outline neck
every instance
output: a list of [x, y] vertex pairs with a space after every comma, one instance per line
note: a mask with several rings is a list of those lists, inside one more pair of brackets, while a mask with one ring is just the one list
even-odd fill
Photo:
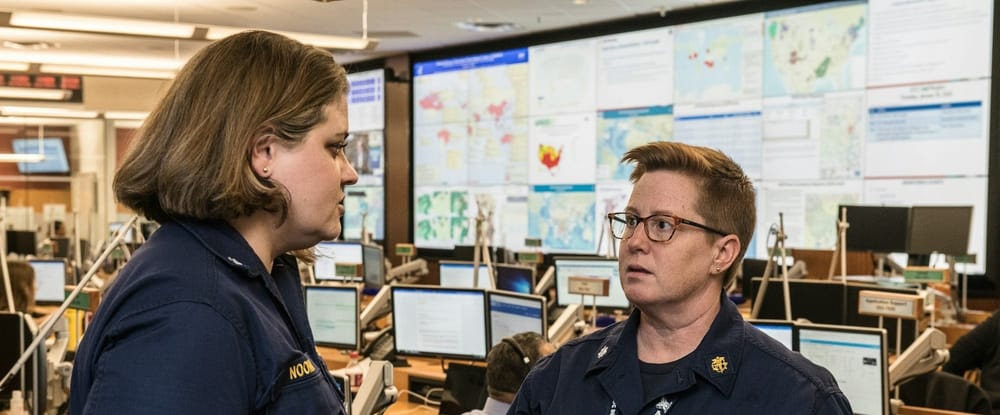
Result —
[[666, 363], [675, 361], [693, 352], [701, 342], [721, 308], [718, 292], [711, 296], [704, 295], [693, 298], [684, 304], [673, 307], [667, 306], [660, 308], [654, 307], [649, 310], [642, 310], [637, 331], [637, 343], [639, 360], [648, 363]]
[[262, 210], [258, 210], [249, 216], [242, 217], [230, 220], [229, 223], [241, 234], [264, 265], [270, 274], [272, 268], [274, 259], [279, 255], [285, 251], [276, 241], [276, 220], [273, 215]]

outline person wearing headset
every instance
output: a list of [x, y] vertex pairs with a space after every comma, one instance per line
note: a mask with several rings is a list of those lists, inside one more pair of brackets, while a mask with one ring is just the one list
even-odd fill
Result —
[[504, 339], [492, 348], [487, 357], [487, 368], [486, 372], [488, 397], [483, 409], [467, 412], [462, 415], [502, 415], [506, 413], [518, 389], [528, 373], [538, 359], [553, 352], [556, 348], [539, 334], [534, 332], [523, 332]]

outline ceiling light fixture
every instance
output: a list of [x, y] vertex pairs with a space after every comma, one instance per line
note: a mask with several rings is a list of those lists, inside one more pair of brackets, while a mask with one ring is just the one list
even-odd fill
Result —
[[30, 63], [20, 62], [0, 62], [0, 71], [21, 72], [27, 72], [30, 67]]
[[97, 118], [98, 114], [97, 111], [78, 110], [66, 108], [48, 107], [31, 107], [9, 106], [1, 106], [0, 113], [4, 116], [42, 117], [73, 118]]
[[140, 112], [118, 111], [108, 111], [104, 113], [104, 119], [119, 120], [143, 120], [148, 117], [149, 113], [147, 112]]
[[487, 22], [471, 20], [467, 21], [458, 22], [454, 25], [464, 30], [479, 32], [508, 32], [517, 29], [517, 27], [514, 23], [508, 22]]
[[[271, 31], [291, 38], [303, 43], [326, 49], [357, 50], [369, 50], [374, 49], [378, 42], [374, 39], [358, 38], [297, 32]], [[216, 40], [224, 38], [237, 33], [252, 29], [244, 28], [217, 26], [210, 26], [205, 36], [209, 40]]]
[[31, 88], [0, 86], [0, 98], [27, 99], [49, 100], [58, 101], [65, 100], [71, 96], [72, 91], [63, 89], [53, 89]]
[[59, 13], [51, 13], [15, 11], [10, 14], [9, 26], [32, 28], [99, 33], [107, 33], [174, 38], [191, 38], [194, 34], [196, 26], [191, 24], [92, 16], [70, 15]]
[[0, 153], [0, 162], [42, 162], [45, 158], [45, 154], [28, 154], [6, 153]]
[[181, 60], [164, 58], [158, 59], [126, 57], [122, 56], [111, 56], [94, 53], [85, 54], [81, 53], [72, 54], [68, 53], [46, 53], [4, 50], [0, 50], [0, 61], [7, 62], [27, 62], [40, 64], [73, 65], [80, 65], [92, 67], [107, 67], [141, 69], [160, 71], [175, 71], [185, 63]]
[[[77, 32], [155, 37], [183, 40], [215, 40], [250, 29], [246, 28], [179, 23], [159, 21], [50, 13], [19, 11], [11, 11], [8, 25], [12, 27], [30, 28]], [[377, 39], [357, 38], [307, 33], [275, 31], [304, 43], [327, 49], [350, 50], [373, 50], [378, 43]], [[195, 37], [195, 33], [205, 33], [204, 37]]]
[[162, 79], [172, 79], [176, 74], [172, 71], [147, 69], [139, 69], [112, 67], [100, 67], [72, 65], [44, 64], [40, 66], [40, 73], [59, 74], [84, 75], [115, 77], [143, 78]]

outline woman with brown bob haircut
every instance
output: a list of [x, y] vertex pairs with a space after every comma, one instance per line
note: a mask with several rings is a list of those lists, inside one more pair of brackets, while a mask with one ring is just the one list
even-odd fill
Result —
[[256, 413], [345, 414], [342, 395], [317, 352], [304, 307], [296, 256], [309, 260], [310, 246], [339, 236], [345, 188], [359, 178], [344, 155], [348, 133], [346, 73], [327, 52], [270, 32], [252, 31], [229, 36], [202, 49], [183, 67], [164, 97], [140, 129], [114, 179], [115, 196], [123, 204], [162, 226], [138, 249], [105, 296], [76, 354], [69, 411], [73, 414], [122, 413], [167, 414], [247, 414]]

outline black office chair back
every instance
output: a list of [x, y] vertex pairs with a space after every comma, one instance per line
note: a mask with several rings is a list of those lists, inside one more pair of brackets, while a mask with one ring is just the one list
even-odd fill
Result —
[[483, 408], [487, 397], [486, 382], [486, 368], [482, 366], [469, 365], [451, 362], [448, 366], [438, 415], [459, 415], [472, 410]]
[[[41, 414], [45, 412], [46, 394], [46, 378], [47, 364], [45, 358], [45, 346], [43, 342], [37, 350], [18, 373], [0, 390], [0, 401], [6, 403], [10, 401], [14, 390], [22, 391], [25, 407], [30, 409], [32, 414]], [[34, 339], [32, 324], [28, 321], [31, 317], [21, 313], [0, 312], [0, 333], [5, 333], [0, 338], [0, 372], [4, 375], [11, 369]]]
[[979, 386], [972, 383], [960, 376], [945, 372], [935, 371], [918, 376], [899, 385], [900, 400], [907, 405], [977, 414], [993, 414], [990, 400], [986, 392]]

